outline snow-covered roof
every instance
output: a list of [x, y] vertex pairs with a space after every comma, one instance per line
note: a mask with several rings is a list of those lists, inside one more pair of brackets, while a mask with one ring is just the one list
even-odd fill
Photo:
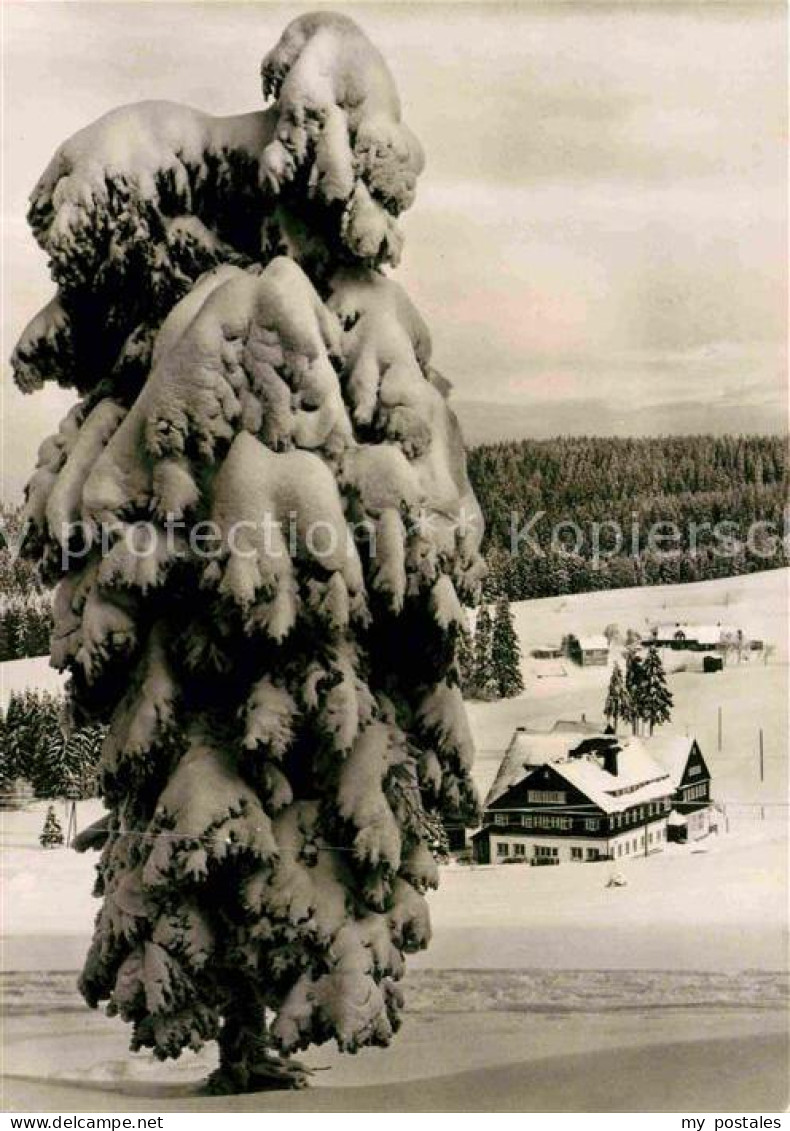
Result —
[[609, 643], [603, 634], [583, 636], [577, 638], [578, 644], [582, 651], [605, 650], [609, 650]]
[[693, 627], [683, 623], [672, 623], [670, 624], [662, 624], [654, 626], [652, 630], [653, 634], [661, 639], [673, 639], [676, 635], [681, 634], [687, 636], [693, 633]]
[[666, 735], [654, 735], [642, 739], [651, 757], [662, 766], [669, 775], [672, 783], [673, 789], [677, 788], [683, 776], [694, 740], [686, 736]]
[[[617, 813], [635, 805], [647, 803], [669, 795], [674, 791], [672, 778], [663, 764], [651, 756], [643, 740], [639, 738], [618, 738], [617, 775], [605, 770], [601, 754], [592, 753], [573, 757], [568, 755], [580, 743], [569, 733], [540, 734], [526, 731], [516, 731], [499, 771], [486, 799], [485, 806], [490, 806], [510, 788], [525, 778], [535, 767], [550, 763], [554, 771], [606, 813]], [[597, 735], [605, 742], [613, 742], [613, 735]]]
[[551, 732], [529, 730], [525, 728], [519, 728], [514, 732], [484, 804], [489, 805], [525, 776], [525, 770], [566, 759], [571, 750], [577, 746], [582, 738], [597, 736], [607, 737], [600, 733], [604, 728], [596, 729], [591, 723], [569, 720], [558, 720]]
[[685, 623], [665, 624], [656, 626], [653, 631], [655, 636], [659, 639], [670, 640], [680, 635], [690, 641], [712, 646], [720, 643], [723, 635], [734, 632], [737, 636], [737, 631], [717, 625], [696, 625]]
[[662, 766], [652, 759], [639, 739], [621, 740], [621, 748], [618, 757], [618, 771], [616, 775], [608, 772], [603, 766], [599, 757], [592, 754], [555, 763], [554, 770], [583, 793], [606, 813], [613, 813], [666, 796], [672, 792], [671, 779]]

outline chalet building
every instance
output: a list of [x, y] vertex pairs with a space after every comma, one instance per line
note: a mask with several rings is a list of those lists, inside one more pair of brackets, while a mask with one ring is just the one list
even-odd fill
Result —
[[570, 635], [568, 639], [568, 653], [571, 659], [583, 666], [606, 666], [609, 661], [609, 643], [604, 635], [578, 636]]
[[731, 626], [713, 625], [693, 625], [677, 623], [654, 626], [648, 642], [660, 646], [678, 650], [709, 651], [723, 650], [729, 647], [738, 647], [744, 644], [743, 632]]
[[[685, 823], [686, 835], [683, 839], [694, 840], [707, 835], [717, 828], [717, 812], [711, 799], [711, 775], [695, 738], [666, 735], [655, 735], [642, 740], [650, 756], [668, 772], [673, 788], [672, 800], [673, 812]], [[680, 821], [674, 820], [672, 824], [681, 825]]]
[[566, 729], [538, 732], [517, 728], [486, 800], [482, 827], [472, 838], [473, 855], [477, 863], [496, 863], [511, 859], [539, 863], [579, 862], [606, 859], [620, 860], [662, 850], [668, 838], [696, 840], [716, 829], [716, 811], [711, 802], [711, 776], [696, 739], [677, 736], [623, 737], [601, 732], [586, 733], [594, 724], [566, 721], [555, 725]]
[[564, 758], [539, 766], [525, 766], [519, 778], [497, 793], [496, 784], [487, 798], [483, 826], [473, 838], [474, 857], [478, 863], [496, 863], [511, 858], [534, 862], [579, 862], [644, 855], [663, 848], [667, 838], [667, 819], [672, 809], [675, 789], [669, 772], [649, 755], [641, 739], [603, 735], [582, 738]]

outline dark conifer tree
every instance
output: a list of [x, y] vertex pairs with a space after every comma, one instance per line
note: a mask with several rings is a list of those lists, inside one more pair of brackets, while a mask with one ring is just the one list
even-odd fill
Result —
[[492, 661], [492, 621], [487, 605], [483, 604], [479, 610], [475, 627], [474, 640], [474, 657], [472, 687], [472, 692], [474, 696], [484, 699], [495, 698], [496, 692]]
[[474, 685], [474, 671], [475, 663], [474, 642], [470, 629], [465, 624], [459, 632], [457, 651], [457, 658], [460, 684], [463, 695], [467, 697], [472, 694]]
[[618, 724], [621, 720], [628, 720], [630, 703], [623, 676], [619, 663], [615, 662], [613, 668], [609, 684], [604, 710], [604, 715], [616, 732]]
[[642, 701], [644, 676], [642, 659], [637, 653], [635, 649], [629, 649], [626, 654], [626, 667], [625, 684], [626, 696], [625, 701], [626, 713], [623, 717], [630, 723], [634, 735], [639, 733], [640, 723], [643, 718]]
[[510, 605], [506, 597], [501, 597], [497, 603], [492, 633], [491, 658], [492, 675], [498, 698], [511, 698], [521, 693], [524, 687], [520, 664], [521, 652], [513, 621]]

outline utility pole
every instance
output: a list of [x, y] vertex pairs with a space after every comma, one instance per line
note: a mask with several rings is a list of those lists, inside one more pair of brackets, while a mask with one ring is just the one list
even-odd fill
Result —
[[[763, 734], [762, 727], [759, 730], [759, 761], [760, 779], [761, 783], [764, 782], [764, 757]], [[765, 821], [765, 807], [761, 804], [761, 820]]]
[[759, 765], [760, 781], [764, 783], [764, 756], [763, 733], [762, 727], [759, 730]]
[[720, 705], [718, 708], [718, 751], [722, 751], [722, 708]]

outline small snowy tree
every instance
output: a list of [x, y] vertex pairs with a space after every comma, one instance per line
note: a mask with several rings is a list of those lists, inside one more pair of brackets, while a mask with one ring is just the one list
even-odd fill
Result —
[[490, 699], [495, 698], [497, 692], [492, 659], [492, 638], [493, 628], [492, 621], [487, 605], [483, 604], [480, 608], [476, 620], [474, 638], [474, 653], [472, 675], [472, 692], [475, 697], [483, 699]]
[[521, 693], [524, 688], [520, 662], [521, 655], [519, 642], [514, 626], [511, 609], [507, 598], [501, 597], [497, 602], [493, 624], [491, 642], [491, 661], [493, 681], [499, 698], [511, 698]]
[[619, 663], [615, 662], [611, 674], [604, 710], [604, 716], [616, 731], [618, 723], [621, 719], [628, 721], [630, 713], [630, 702]]
[[472, 744], [463, 709], [456, 652], [465, 620], [460, 600], [474, 599], [481, 579], [480, 514], [468, 481], [460, 429], [447, 401], [449, 385], [432, 367], [429, 330], [403, 290], [384, 273], [401, 253], [398, 217], [412, 202], [424, 157], [403, 120], [395, 85], [380, 54], [348, 18], [323, 12], [295, 19], [262, 64], [265, 111], [218, 119], [175, 104], [150, 102], [115, 110], [62, 144], [33, 192], [28, 219], [50, 262], [58, 292], [24, 332], [12, 358], [18, 384], [29, 391], [52, 379], [82, 395], [40, 454], [26, 499], [26, 549], [56, 586], [52, 663], [69, 672], [76, 721], [108, 724], [98, 772], [107, 815], [80, 843], [103, 846], [95, 891], [103, 900], [80, 986], [89, 1005], [104, 1001], [133, 1026], [132, 1044], [166, 1058], [216, 1039], [221, 1053], [214, 1089], [238, 1090], [303, 1079], [283, 1056], [331, 1038], [345, 1051], [389, 1042], [399, 1023], [404, 955], [426, 946], [431, 932], [424, 892], [438, 882], [424, 812], [472, 822], [477, 804], [470, 776]]
[[64, 845], [64, 839], [63, 831], [55, 813], [54, 807], [50, 805], [47, 810], [44, 825], [39, 840], [42, 847], [49, 849]]
[[653, 735], [654, 727], [670, 721], [673, 704], [673, 698], [667, 686], [666, 675], [658, 648], [654, 644], [647, 648], [647, 654], [642, 665], [640, 699], [640, 714], [649, 727], [649, 733]]

